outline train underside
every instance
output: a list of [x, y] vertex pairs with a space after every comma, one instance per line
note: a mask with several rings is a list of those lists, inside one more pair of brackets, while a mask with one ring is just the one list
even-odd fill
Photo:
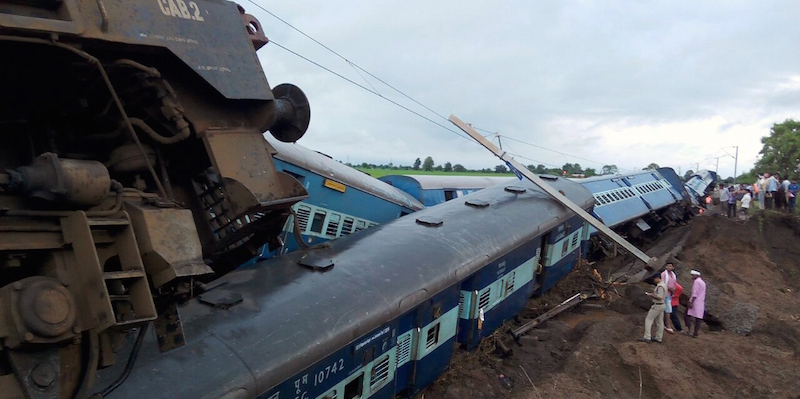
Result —
[[[295, 141], [309, 125], [308, 103], [299, 88], [286, 84], [270, 90], [254, 51], [267, 42], [257, 21], [231, 2], [178, 2], [185, 7], [169, 8], [176, 2], [103, 2], [73, 0], [28, 2], [0, 1], [0, 83], [3, 106], [0, 110], [0, 327], [0, 387], [8, 397], [67, 398], [94, 394], [92, 380], [96, 370], [115, 364], [122, 339], [130, 330], [153, 323], [162, 351], [182, 345], [183, 335], [176, 305], [202, 291], [202, 282], [215, 278], [256, 255], [261, 245], [280, 246], [278, 237], [292, 205], [307, 196], [306, 190], [292, 177], [276, 170], [262, 133], [268, 129], [281, 140]], [[219, 77], [234, 70], [254, 73], [227, 81]], [[143, 15], [164, 16], [145, 21]]]

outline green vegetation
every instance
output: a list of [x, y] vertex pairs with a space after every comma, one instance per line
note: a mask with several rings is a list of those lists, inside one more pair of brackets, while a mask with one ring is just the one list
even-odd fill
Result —
[[[420, 158], [416, 158], [412, 166], [396, 165], [391, 163], [378, 165], [365, 162], [359, 165], [345, 164], [374, 177], [379, 177], [391, 174], [421, 174], [444, 175], [489, 176], [514, 176], [505, 165], [497, 165], [493, 168], [486, 168], [473, 170], [465, 168], [462, 164], [452, 164], [450, 161], [437, 165], [431, 156], [426, 156], [424, 161]], [[542, 164], [525, 166], [532, 172], [538, 174], [548, 174], [560, 176], [579, 177], [591, 177], [600, 174], [615, 174], [619, 171], [616, 165], [604, 165], [599, 174], [595, 168], [583, 168], [577, 163], [566, 163], [560, 168], [548, 168]]]
[[375, 178], [378, 178], [387, 175], [437, 175], [460, 176], [475, 176], [514, 177], [514, 173], [502, 173], [502, 174], [491, 172], [470, 171], [460, 172], [446, 172], [443, 170], [433, 170], [429, 171], [421, 170], [414, 170], [383, 168], [363, 168], [357, 165], [356, 169], [362, 172], [366, 173]]
[[749, 184], [755, 181], [758, 173], [780, 173], [782, 177], [789, 177], [796, 180], [800, 175], [800, 122], [788, 119], [781, 123], [776, 123], [771, 127], [769, 135], [761, 138], [763, 146], [759, 153], [760, 157], [753, 169], [737, 176], [737, 182], [743, 182]]

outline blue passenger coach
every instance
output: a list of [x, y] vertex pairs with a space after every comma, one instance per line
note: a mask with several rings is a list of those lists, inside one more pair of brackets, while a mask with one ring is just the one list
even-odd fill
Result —
[[[683, 219], [683, 203], [686, 198], [683, 194], [683, 186], [675, 187], [670, 181], [676, 180], [671, 168], [662, 168], [662, 170], [647, 170], [624, 175], [602, 176], [584, 179], [575, 179], [594, 194], [595, 202], [594, 213], [607, 226], [623, 234], [633, 237], [638, 237], [656, 227], [651, 233], [658, 233], [666, 226]], [[590, 234], [594, 234], [596, 229], [590, 228]], [[669, 180], [662, 173], [670, 175]]]
[[[429, 384], [446, 369], [457, 344], [470, 347], [525, 308], [525, 300], [539, 287], [549, 286], [537, 272], [540, 261], [551, 250], [553, 266], [562, 264], [575, 249], [569, 235], [575, 214], [529, 182], [516, 182], [512, 185], [498, 185], [418, 212], [352, 236], [330, 241], [328, 245], [295, 252], [236, 270], [215, 281], [200, 297], [179, 306], [187, 345], [159, 354], [154, 336], [147, 335], [127, 381], [105, 397], [111, 399], [151, 397], [306, 399], [385, 399], [411, 396]], [[583, 209], [590, 210], [595, 200], [583, 186], [559, 177], [547, 182]], [[125, 362], [99, 372], [100, 387], [118, 379]]]
[[379, 178], [381, 180], [407, 193], [427, 206], [431, 206], [460, 197], [487, 187], [514, 181], [516, 177], [472, 176], [446, 175], [387, 175]]
[[[370, 176], [338, 162], [325, 155], [296, 144], [281, 142], [271, 138], [266, 138], [277, 151], [273, 156], [277, 169], [291, 175], [303, 184], [309, 193], [309, 198], [296, 204], [292, 208], [294, 216], [289, 218], [283, 230], [282, 237], [284, 244], [279, 253], [291, 252], [303, 247], [313, 245], [372, 227], [420, 210], [424, 208], [422, 204], [408, 194]], [[265, 248], [261, 258], [268, 258], [278, 254]]]

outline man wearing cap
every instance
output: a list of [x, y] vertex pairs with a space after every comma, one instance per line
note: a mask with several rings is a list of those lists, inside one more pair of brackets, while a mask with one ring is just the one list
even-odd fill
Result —
[[[692, 335], [693, 339], [697, 337], [699, 333], [700, 321], [704, 318], [704, 313], [706, 290], [706, 283], [702, 280], [700, 272], [692, 269], [690, 273], [693, 280], [692, 293], [688, 304], [688, 308], [685, 317], [686, 330], [683, 332], [688, 335]], [[694, 322], [694, 334], [691, 333], [692, 322]]]
[[[645, 292], [645, 294], [651, 297], [653, 302], [649, 311], [648, 312], [645, 323], [645, 332], [643, 338], [639, 339], [639, 341], [648, 342], [653, 342], [662, 343], [664, 330], [664, 320], [665, 300], [667, 293], [667, 285], [662, 281], [660, 273], [653, 277], [653, 281], [657, 284], [653, 292]], [[651, 331], [654, 320], [656, 324], [656, 329], [655, 338], [651, 340]]]

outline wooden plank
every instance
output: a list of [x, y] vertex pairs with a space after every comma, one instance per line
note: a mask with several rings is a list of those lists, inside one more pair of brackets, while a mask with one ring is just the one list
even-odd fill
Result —
[[647, 264], [651, 264], [656, 260], [634, 246], [580, 207], [562, 195], [539, 177], [530, 171], [526, 167], [515, 160], [504, 151], [495, 146], [481, 135], [469, 125], [462, 121], [454, 115], [451, 115], [449, 120], [463, 131], [469, 135], [479, 143], [515, 169], [518, 174], [523, 176], [550, 195], [559, 202], [575, 213], [598, 230], [601, 233]]

